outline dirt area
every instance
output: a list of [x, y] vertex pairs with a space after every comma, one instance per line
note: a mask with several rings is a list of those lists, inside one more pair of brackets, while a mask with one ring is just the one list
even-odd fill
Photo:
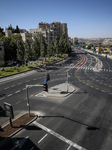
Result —
[[30, 115], [30, 118], [28, 114], [25, 114], [17, 119], [13, 121], [12, 119], [12, 128], [10, 124], [10, 123], [4, 127], [0, 129], [0, 142], [7, 137], [8, 137], [19, 129], [23, 127], [28, 123], [34, 119], [35, 117], [35, 116], [32, 112]]

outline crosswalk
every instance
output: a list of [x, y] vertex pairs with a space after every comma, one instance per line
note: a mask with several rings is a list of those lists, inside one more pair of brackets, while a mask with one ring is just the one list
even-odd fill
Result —
[[98, 66], [96, 67], [92, 66], [86, 67], [88, 66], [81, 66], [79, 67], [68, 64], [64, 65], [65, 64], [60, 64], [51, 66], [48, 67], [52, 67], [65, 68], [69, 68], [73, 69], [71, 68], [80, 69], [87, 70], [91, 70], [95, 71], [95, 70], [108, 72], [112, 72], [112, 70], [103, 68], [98, 68]]

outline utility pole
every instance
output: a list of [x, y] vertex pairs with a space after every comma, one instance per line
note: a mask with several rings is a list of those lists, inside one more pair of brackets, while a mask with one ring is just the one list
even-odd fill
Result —
[[30, 117], [30, 107], [29, 98], [28, 91], [28, 87], [38, 86], [42, 86], [44, 85], [40, 85], [36, 84], [37, 85], [26, 85], [26, 91], [27, 103], [29, 115]]
[[67, 71], [67, 94], [69, 90], [69, 86], [68, 79], [70, 77], [68, 73]]
[[29, 100], [28, 89], [28, 85], [26, 85], [26, 91], [27, 103], [29, 115], [30, 117], [30, 107]]

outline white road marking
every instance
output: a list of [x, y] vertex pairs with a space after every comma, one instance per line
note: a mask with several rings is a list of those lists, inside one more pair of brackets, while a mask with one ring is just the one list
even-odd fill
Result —
[[35, 148], [33, 147], [29, 150], [33, 150]]
[[37, 78], [36, 78], [32, 80], [37, 80]]
[[66, 149], [69, 150], [71, 146], [71, 145]]
[[18, 104], [22, 101], [19, 101], [15, 104]]
[[28, 80], [24, 82], [29, 82], [31, 80]]
[[30, 95], [31, 98], [33, 95]]
[[4, 99], [4, 97], [0, 99], [0, 100]]
[[20, 92], [20, 90], [19, 90], [14, 93], [16, 93]]
[[6, 97], [8, 97], [12, 96], [12, 94], [10, 94]]
[[27, 88], [22, 89], [25, 90]]
[[23, 83], [18, 83], [18, 85], [22, 84]]
[[40, 143], [44, 138], [45, 140], [45, 137], [49, 134], [47, 134], [37, 142]]
[[3, 89], [5, 90], [9, 88], [10, 87], [6, 87], [6, 88]]
[[14, 85], [10, 86], [12, 87], [16, 86]]
[[62, 136], [59, 134], [48, 128], [35, 121], [32, 123], [34, 124], [42, 129], [46, 131], [52, 135], [63, 141], [68, 144], [72, 146], [73, 147], [77, 148], [79, 150], [86, 150], [86, 149], [75, 143]]

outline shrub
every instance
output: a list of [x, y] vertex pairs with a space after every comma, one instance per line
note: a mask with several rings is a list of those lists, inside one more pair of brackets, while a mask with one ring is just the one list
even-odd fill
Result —
[[2, 61], [0, 63], [0, 67], [3, 67], [5, 63], [6, 62]]

